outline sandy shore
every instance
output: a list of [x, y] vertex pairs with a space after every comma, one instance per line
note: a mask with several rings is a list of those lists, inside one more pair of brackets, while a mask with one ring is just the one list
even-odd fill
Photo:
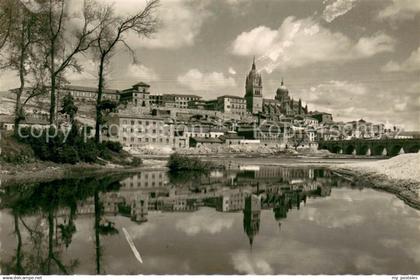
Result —
[[367, 162], [351, 163], [340, 165], [335, 165], [330, 167], [333, 171], [352, 180], [374, 188], [382, 190], [396, 194], [401, 199], [414, 208], [420, 209], [420, 153], [415, 154], [405, 154], [386, 160], [380, 160], [372, 162]]

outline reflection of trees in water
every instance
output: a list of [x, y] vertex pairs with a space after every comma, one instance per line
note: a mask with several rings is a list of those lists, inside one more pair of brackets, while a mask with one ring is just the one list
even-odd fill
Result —
[[[119, 176], [98, 178], [60, 180], [52, 182], [35, 184], [15, 185], [6, 187], [1, 194], [1, 209], [9, 208], [13, 216], [14, 230], [17, 239], [16, 253], [9, 261], [1, 263], [3, 273], [12, 274], [70, 274], [78, 264], [77, 260], [72, 260], [66, 264], [61, 261], [60, 256], [64, 246], [68, 248], [77, 229], [74, 221], [77, 216], [77, 207], [78, 203], [86, 200], [90, 197], [99, 197], [99, 192], [107, 192], [119, 189]], [[117, 231], [112, 226], [99, 224], [98, 227], [95, 222], [95, 229], [100, 235]], [[103, 212], [99, 208], [95, 207], [95, 220], [97, 216], [100, 222]], [[23, 240], [22, 230], [26, 230], [28, 234], [28, 243]], [[62, 224], [57, 221], [64, 217]], [[95, 206], [100, 204], [95, 198]], [[63, 209], [69, 210], [67, 214]]]

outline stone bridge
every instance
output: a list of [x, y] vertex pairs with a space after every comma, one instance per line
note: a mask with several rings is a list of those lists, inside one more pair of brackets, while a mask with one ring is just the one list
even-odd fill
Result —
[[399, 154], [406, 153], [417, 153], [420, 148], [420, 139], [355, 139], [353, 140], [342, 140], [320, 141], [319, 144], [319, 149], [324, 149], [329, 151], [333, 153], [344, 154], [362, 155], [387, 156], [395, 156]]

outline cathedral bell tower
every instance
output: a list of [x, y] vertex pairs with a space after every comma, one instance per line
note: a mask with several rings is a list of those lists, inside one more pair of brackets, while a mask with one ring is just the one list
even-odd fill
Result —
[[255, 60], [255, 56], [254, 58], [251, 70], [248, 75], [246, 79], [246, 83], [245, 88], [246, 91], [245, 96], [247, 107], [247, 111], [253, 114], [258, 114], [256, 113], [262, 112], [263, 101], [262, 88], [263, 90], [262, 84], [262, 80], [261, 75], [256, 69]]

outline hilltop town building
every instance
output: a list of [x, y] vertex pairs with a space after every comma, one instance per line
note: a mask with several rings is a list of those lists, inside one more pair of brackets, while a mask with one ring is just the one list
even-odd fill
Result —
[[126, 89], [121, 92], [121, 96], [120, 101], [123, 102], [128, 102], [132, 103], [135, 107], [139, 106], [140, 107], [144, 107], [149, 108], [150, 106], [150, 93], [149, 91], [150, 85], [146, 84], [142, 82], [140, 82], [127, 89]]
[[176, 108], [188, 108], [189, 101], [190, 102], [198, 101], [202, 98], [200, 96], [194, 95], [173, 94], [164, 94], [162, 98], [162, 100], [163, 106], [167, 107]]
[[229, 113], [237, 114], [238, 115], [243, 116], [246, 114], [247, 110], [246, 100], [245, 99], [238, 96], [226, 95], [217, 98], [217, 109], [222, 112]]

